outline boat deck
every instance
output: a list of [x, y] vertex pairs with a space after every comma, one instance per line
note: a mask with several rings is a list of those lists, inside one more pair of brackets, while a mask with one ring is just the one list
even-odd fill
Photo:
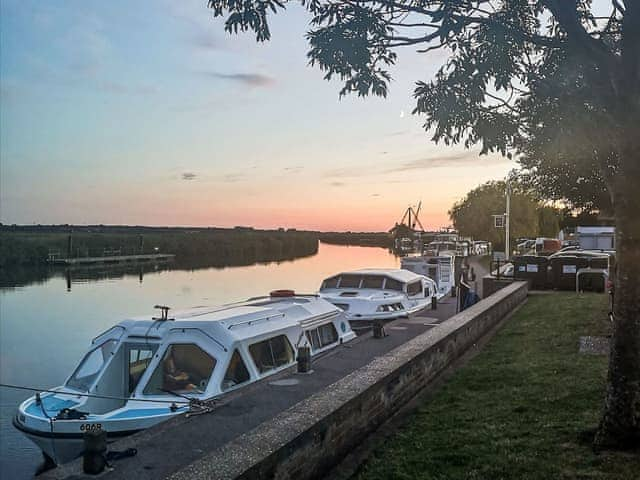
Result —
[[[110, 445], [109, 449], [119, 451], [132, 447], [137, 449], [137, 455], [114, 462], [114, 469], [100, 476], [112, 479], [133, 479], [140, 480], [163, 478], [182, 468], [292, 406], [337, 381], [345, 376], [454, 315], [457, 299], [446, 295], [438, 304], [437, 310], [425, 309], [407, 318], [403, 318], [384, 324], [387, 336], [381, 339], [373, 339], [371, 329], [361, 329], [357, 338], [314, 359], [311, 374], [297, 374], [295, 366], [285, 371], [239, 390], [225, 397], [214, 412], [187, 418], [182, 416]], [[80, 459], [46, 473], [39, 478], [61, 479], [83, 474]]]

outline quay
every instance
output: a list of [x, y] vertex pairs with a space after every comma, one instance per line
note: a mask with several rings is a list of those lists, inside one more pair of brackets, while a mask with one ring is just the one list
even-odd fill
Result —
[[[435, 310], [426, 310], [385, 324], [386, 336], [374, 339], [370, 331], [314, 360], [311, 374], [297, 374], [294, 367], [221, 398], [213, 412], [188, 417], [183, 415], [109, 445], [111, 451], [137, 450], [137, 455], [116, 460], [100, 477], [111, 479], [228, 479], [287, 478], [306, 479], [326, 477], [346, 457], [382, 425], [467, 355], [477, 349], [492, 335], [511, 312], [527, 299], [527, 282], [515, 282], [456, 315], [456, 298], [444, 297]], [[82, 470], [82, 458], [43, 473], [39, 478], [51, 480], [89, 478]]]
[[131, 263], [139, 263], [155, 261], [169, 261], [176, 257], [174, 254], [163, 254], [157, 253], [155, 254], [114, 255], [93, 257], [60, 258], [56, 257], [49, 260], [49, 264], [71, 266], [93, 264], [108, 264]]

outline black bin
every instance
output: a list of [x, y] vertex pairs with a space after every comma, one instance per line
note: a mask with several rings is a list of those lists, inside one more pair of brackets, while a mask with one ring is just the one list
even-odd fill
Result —
[[590, 291], [597, 292], [601, 293], [605, 291], [605, 278], [602, 272], [587, 271], [581, 273], [578, 277], [578, 291]]
[[551, 259], [552, 281], [553, 288], [561, 290], [576, 290], [576, 272], [580, 269], [589, 267], [589, 260], [583, 257], [569, 256], [559, 256]]
[[546, 287], [547, 281], [547, 271], [548, 261], [547, 257], [528, 255], [518, 256], [513, 258], [514, 268], [514, 279], [519, 280], [526, 280], [531, 282], [532, 288], [541, 289]]
[[590, 268], [599, 269], [608, 269], [609, 267], [609, 257], [607, 256], [599, 256], [595, 257], [591, 257], [589, 260], [589, 266]]

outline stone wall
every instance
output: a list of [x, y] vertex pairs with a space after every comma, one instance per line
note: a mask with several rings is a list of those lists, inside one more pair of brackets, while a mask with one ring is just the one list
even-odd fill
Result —
[[266, 478], [303, 480], [320, 477], [327, 472], [358, 444], [426, 386], [439, 374], [463, 354], [526, 298], [528, 285], [524, 282], [514, 282], [473, 306], [340, 380], [324, 390], [295, 405], [281, 414], [172, 475], [172, 480], [201, 479], [257, 479]]

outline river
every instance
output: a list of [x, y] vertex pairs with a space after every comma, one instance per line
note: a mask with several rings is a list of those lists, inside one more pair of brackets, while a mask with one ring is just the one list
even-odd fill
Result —
[[[317, 290], [322, 279], [340, 271], [369, 267], [398, 267], [400, 261], [385, 249], [372, 247], [335, 246], [321, 243], [317, 255], [285, 262], [236, 267], [189, 270], [172, 269], [170, 265], [155, 271], [142, 270], [111, 274], [105, 269], [82, 275], [56, 275], [26, 285], [14, 286], [4, 283], [0, 289], [0, 383], [14, 384], [46, 388], [62, 384], [81, 357], [94, 336], [126, 317], [155, 313], [152, 306], [159, 304], [169, 305], [176, 310], [201, 305], [215, 305], [267, 294], [273, 289], [293, 289], [302, 293], [313, 293]], [[10, 425], [17, 405], [32, 394], [0, 387], [0, 478], [15, 479], [31, 478], [41, 463], [41, 452]]]

